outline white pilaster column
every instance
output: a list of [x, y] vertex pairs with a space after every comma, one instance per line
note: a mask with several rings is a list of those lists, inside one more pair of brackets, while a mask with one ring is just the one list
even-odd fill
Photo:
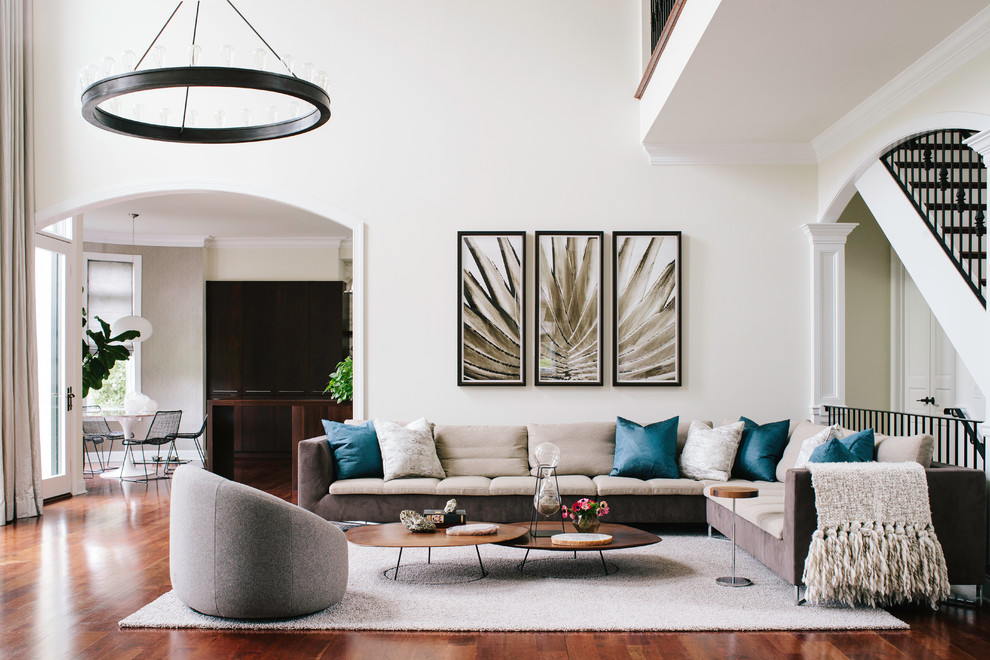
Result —
[[853, 223], [816, 223], [801, 226], [811, 242], [812, 293], [813, 397], [811, 410], [813, 417], [819, 418], [823, 413], [822, 406], [827, 405], [845, 406], [845, 269], [844, 254], [847, 237], [858, 225]]
[[[986, 169], [990, 163], [990, 128], [972, 136], [964, 141], [964, 143], [979, 153], [983, 160]], [[984, 438], [990, 437], [990, 419], [980, 425], [980, 436]], [[984, 213], [990, 221], [990, 177], [988, 177], [988, 189], [987, 193], [988, 209], [984, 209]], [[987, 465], [987, 472], [990, 473], [990, 465]], [[984, 396], [990, 396], [990, 393], [984, 392]], [[990, 406], [988, 406], [987, 413], [990, 414]], [[986, 339], [990, 342], [990, 336]]]

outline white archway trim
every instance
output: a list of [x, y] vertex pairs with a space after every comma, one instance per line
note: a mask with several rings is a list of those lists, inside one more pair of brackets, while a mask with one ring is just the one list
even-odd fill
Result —
[[353, 333], [354, 351], [353, 416], [360, 419], [366, 416], [366, 390], [365, 311], [366, 307], [365, 284], [365, 223], [355, 216], [316, 198], [277, 188], [258, 185], [253, 183], [225, 180], [180, 179], [141, 182], [93, 191], [45, 208], [35, 213], [35, 229], [40, 229], [67, 217], [78, 215], [105, 205], [154, 196], [203, 192], [225, 192], [270, 200], [320, 216], [351, 229], [353, 244]]
[[858, 225], [853, 223], [829, 223], [825, 224], [806, 224], [801, 227], [808, 237], [812, 248], [812, 296], [813, 390], [812, 415], [817, 416], [822, 414], [821, 406], [828, 405], [845, 406], [845, 273], [844, 254], [847, 237]]
[[835, 223], [856, 192], [855, 183], [877, 159], [890, 148], [911, 136], [943, 128], [964, 128], [979, 131], [990, 129], [990, 115], [964, 112], [953, 112], [930, 115], [913, 119], [888, 130], [881, 134], [868, 145], [853, 162], [854, 164], [840, 180], [837, 189], [828, 198], [828, 203], [820, 211], [818, 223]]

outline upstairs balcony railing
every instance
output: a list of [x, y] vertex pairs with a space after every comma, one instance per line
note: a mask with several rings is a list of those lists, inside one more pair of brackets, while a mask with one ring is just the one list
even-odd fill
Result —
[[944, 129], [913, 137], [890, 150], [881, 159], [982, 305], [986, 308], [986, 242], [987, 172], [980, 154], [962, 142], [974, 131], [958, 129]]
[[[985, 470], [985, 440], [979, 435], [978, 426], [983, 422], [958, 416], [934, 416], [909, 413], [835, 406], [825, 406], [828, 423], [840, 425], [845, 428], [857, 431], [873, 428], [876, 433], [894, 436], [930, 434], [935, 440], [933, 460], [940, 463]], [[961, 414], [960, 409], [946, 409]]]
[[686, 1], [687, 0], [651, 0], [651, 14], [650, 18], [651, 30], [651, 57], [635, 94], [635, 98], [640, 99], [645, 92], [661, 55]]

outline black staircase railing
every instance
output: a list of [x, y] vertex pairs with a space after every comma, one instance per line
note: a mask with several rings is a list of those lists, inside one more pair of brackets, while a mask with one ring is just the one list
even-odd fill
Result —
[[[845, 428], [858, 431], [873, 428], [876, 433], [893, 436], [931, 434], [935, 440], [933, 460], [940, 463], [985, 470], [985, 440], [979, 435], [978, 426], [983, 422], [958, 416], [934, 416], [910, 413], [834, 406], [825, 406], [828, 423], [840, 425]], [[962, 411], [958, 409], [945, 409], [960, 416]]]
[[655, 50], [659, 41], [665, 25], [672, 12], [677, 1], [675, 0], [651, 0], [651, 53]]
[[892, 149], [880, 158], [941, 245], [982, 305], [986, 308], [986, 242], [987, 172], [980, 154], [962, 142], [975, 131], [960, 129], [943, 129], [910, 138]]

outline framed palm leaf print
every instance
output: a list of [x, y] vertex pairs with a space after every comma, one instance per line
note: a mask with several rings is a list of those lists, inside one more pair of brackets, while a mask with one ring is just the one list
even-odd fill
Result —
[[458, 385], [525, 385], [525, 331], [524, 314], [525, 232], [458, 232]]
[[681, 385], [680, 331], [681, 231], [664, 232], [614, 232], [613, 237], [613, 384], [618, 385]]
[[537, 336], [536, 385], [602, 385], [602, 343], [603, 309], [602, 289], [604, 232], [538, 232], [536, 236], [537, 274]]

